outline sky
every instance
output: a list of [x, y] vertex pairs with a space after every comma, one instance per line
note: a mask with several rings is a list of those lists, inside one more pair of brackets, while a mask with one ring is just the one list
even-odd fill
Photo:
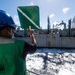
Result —
[[30, 6], [35, 5], [39, 6], [40, 20], [39, 18], [40, 22], [40, 27], [43, 27], [41, 28], [46, 29], [48, 24], [47, 23], [47, 19], [48, 15], [50, 19], [50, 24], [51, 26], [49, 27], [53, 28], [53, 24], [56, 25], [57, 23], [61, 23], [62, 20], [67, 23], [68, 23], [68, 20], [73, 18], [75, 15], [75, 9], [74, 11], [75, 7], [75, 0], [7, 0], [3, 1], [3, 0], [0, 2], [0, 10], [4, 10], [10, 14], [13, 18], [16, 24], [19, 25], [20, 25], [18, 17], [17, 8], [19, 6]]

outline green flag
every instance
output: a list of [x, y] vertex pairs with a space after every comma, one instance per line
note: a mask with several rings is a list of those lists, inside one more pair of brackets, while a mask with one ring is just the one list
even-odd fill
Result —
[[40, 26], [39, 21], [39, 7], [37, 6], [19, 6], [17, 9], [20, 22], [22, 28], [25, 29], [29, 28], [30, 25], [32, 29], [39, 29]]

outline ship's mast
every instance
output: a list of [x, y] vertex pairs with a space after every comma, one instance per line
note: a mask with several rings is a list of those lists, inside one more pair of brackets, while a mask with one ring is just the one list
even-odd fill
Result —
[[49, 15], [47, 20], [48, 24], [48, 28], [47, 26], [48, 30], [48, 35], [50, 31], [50, 22]]
[[71, 18], [68, 22], [68, 26], [69, 34], [69, 38], [71, 35]]

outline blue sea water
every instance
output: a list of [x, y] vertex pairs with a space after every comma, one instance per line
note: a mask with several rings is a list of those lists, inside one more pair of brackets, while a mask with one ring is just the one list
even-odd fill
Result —
[[62, 53], [67, 52], [72, 53], [73, 52], [74, 54], [75, 50], [75, 49], [63, 49], [51, 48], [37, 48], [36, 53], [50, 53], [48, 52], [53, 53]]
[[[75, 75], [75, 49], [57, 49], [53, 48], [55, 49], [51, 48], [38, 48], [34, 54], [28, 54], [26, 61], [27, 59], [27, 69], [40, 75], [62, 75], [61, 73], [61, 70], [64, 71], [68, 72], [64, 74], [63, 75], [70, 75], [71, 72], [71, 75], [74, 75]], [[30, 75], [32, 75], [31, 73]]]

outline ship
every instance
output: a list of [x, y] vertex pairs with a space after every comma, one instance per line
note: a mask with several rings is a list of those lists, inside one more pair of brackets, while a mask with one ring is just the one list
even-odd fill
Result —
[[[75, 28], [71, 28], [71, 19], [68, 20], [68, 28], [66, 28], [66, 23], [62, 21], [60, 24], [56, 24], [59, 26], [60, 25], [64, 25], [64, 28], [62, 30], [60, 29], [55, 28], [51, 29], [50, 28], [50, 24], [49, 15], [47, 19], [48, 25], [47, 24], [48, 28], [46, 29], [41, 29], [39, 26], [39, 8], [36, 6], [24, 6], [26, 7], [22, 6], [20, 7], [18, 7], [18, 13], [21, 25], [21, 27], [25, 30], [19, 30], [21, 29], [17, 28], [16, 33], [17, 34], [15, 34], [17, 39], [21, 39], [27, 42], [27, 43], [31, 43], [31, 40], [30, 35], [27, 29], [29, 26], [26, 25], [31, 25], [31, 28], [34, 29], [34, 33], [37, 44], [37, 47], [40, 48], [47, 48], [45, 47], [50, 48], [75, 48]], [[33, 15], [33, 13], [34, 9], [36, 12], [35, 11]]]

